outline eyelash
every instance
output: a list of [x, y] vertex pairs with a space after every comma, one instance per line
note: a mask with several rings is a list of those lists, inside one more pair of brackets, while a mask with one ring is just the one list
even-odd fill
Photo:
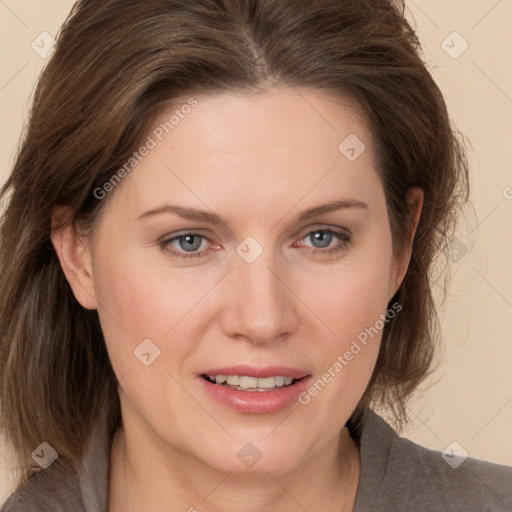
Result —
[[[338, 232], [331, 229], [317, 229], [307, 232], [304, 236], [299, 239], [302, 240], [315, 233], [322, 232], [332, 234], [336, 238], [342, 242], [342, 245], [329, 249], [324, 250], [315, 248], [310, 252], [314, 254], [333, 255], [345, 250], [347, 245], [351, 242], [351, 235], [346, 232]], [[188, 232], [181, 234], [165, 240], [159, 243], [160, 247], [165, 251], [178, 258], [187, 259], [185, 258], [203, 257], [207, 255], [207, 251], [196, 253], [182, 253], [169, 249], [170, 244], [176, 240], [188, 236], [199, 237], [210, 241], [207, 236], [194, 232]]]

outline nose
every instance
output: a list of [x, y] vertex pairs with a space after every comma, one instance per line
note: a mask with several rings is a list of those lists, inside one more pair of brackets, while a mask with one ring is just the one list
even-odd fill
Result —
[[222, 316], [222, 325], [224, 333], [228, 336], [241, 339], [256, 344], [267, 344], [292, 333], [296, 330], [299, 320], [298, 311], [299, 301], [288, 283], [290, 279], [290, 272], [285, 272], [282, 267], [277, 268], [271, 256], [267, 256], [265, 251], [256, 261], [249, 263], [236, 256], [235, 266], [228, 276], [224, 285], [227, 298], [224, 302], [225, 306]]

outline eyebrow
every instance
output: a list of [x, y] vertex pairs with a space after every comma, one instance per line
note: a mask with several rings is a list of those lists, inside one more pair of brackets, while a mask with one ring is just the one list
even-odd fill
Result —
[[[162, 214], [175, 214], [185, 219], [209, 223], [219, 225], [228, 225], [225, 219], [212, 212], [190, 208], [182, 207], [170, 204], [164, 204], [164, 205], [145, 211], [136, 218], [140, 220]], [[297, 220], [300, 222], [322, 214], [344, 209], [357, 208], [369, 210], [368, 204], [360, 200], [349, 199], [345, 200], [337, 200], [305, 210], [298, 215]]]

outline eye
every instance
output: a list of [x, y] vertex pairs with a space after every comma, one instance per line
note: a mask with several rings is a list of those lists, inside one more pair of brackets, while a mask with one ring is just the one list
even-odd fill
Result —
[[[330, 229], [318, 229], [313, 231], [309, 231], [301, 240], [305, 240], [309, 238], [312, 242], [315, 250], [311, 251], [314, 254], [324, 254], [331, 255], [337, 253], [346, 249], [346, 247], [351, 240], [351, 234], [347, 231], [340, 231], [340, 232]], [[325, 248], [329, 248], [334, 240], [338, 244], [328, 249]], [[300, 246], [305, 246], [301, 241]]]
[[[346, 249], [346, 247], [351, 240], [351, 234], [347, 231], [337, 231], [330, 229], [317, 229], [306, 233], [297, 244], [300, 247], [309, 247], [302, 241], [308, 238], [313, 242], [313, 250], [309, 251], [315, 254], [332, 255]], [[168, 252], [173, 256], [180, 258], [203, 257], [208, 255], [208, 250], [199, 251], [204, 241], [211, 243], [210, 239], [201, 233], [193, 232], [186, 232], [164, 240], [158, 243], [162, 249]], [[337, 241], [337, 244], [331, 247], [332, 243]]]
[[[206, 251], [200, 252], [191, 252], [193, 251], [197, 251], [201, 246], [203, 240], [210, 241], [207, 237], [199, 233], [189, 232], [165, 240], [160, 244], [163, 249], [178, 257], [184, 258], [197, 257], [202, 257], [207, 255]], [[170, 249], [173, 247], [178, 249], [178, 251]]]

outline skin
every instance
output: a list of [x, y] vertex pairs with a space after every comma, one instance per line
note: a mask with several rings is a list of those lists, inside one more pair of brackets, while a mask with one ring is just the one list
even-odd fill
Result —
[[[196, 97], [199, 103], [104, 200], [109, 202], [91, 237], [77, 236], [69, 226], [51, 233], [63, 269], [78, 301], [84, 308], [97, 308], [112, 364], [119, 381], [123, 423], [112, 444], [109, 489], [109, 512], [173, 510], [243, 511], [352, 511], [361, 468], [358, 447], [344, 426], [362, 396], [376, 362], [381, 337], [379, 332], [306, 406], [296, 403], [274, 414], [252, 414], [233, 411], [205, 394], [199, 373], [206, 368], [246, 364], [257, 366], [280, 365], [302, 369], [318, 380], [366, 327], [374, 326], [403, 280], [408, 265], [415, 228], [411, 230], [408, 244], [401, 258], [395, 258], [383, 187], [376, 171], [373, 147], [366, 122], [355, 104], [314, 90], [275, 87], [258, 94], [226, 93]], [[189, 220], [168, 213], [137, 220], [138, 215], [167, 202], [214, 212], [226, 219], [227, 226]], [[339, 199], [364, 201], [368, 208], [345, 208], [297, 222], [301, 211]], [[367, 149], [352, 163], [337, 148], [350, 133], [365, 143]], [[148, 337], [162, 351], [149, 367], [134, 357], [134, 349]], [[235, 250], [248, 235], [255, 239], [264, 252], [250, 265]], [[261, 451], [261, 459], [251, 468], [244, 467], [236, 453], [249, 441]], [[351, 241], [315, 241], [315, 233], [324, 229], [351, 232]], [[410, 189], [408, 196], [417, 223], [423, 200], [422, 190]], [[159, 242], [189, 231], [205, 236], [188, 243], [183, 239], [161, 246]], [[173, 108], [155, 120], [155, 126], [169, 119]], [[187, 250], [204, 255], [185, 259], [170, 253], [191, 254]], [[324, 251], [337, 247], [342, 249], [328, 256]], [[54, 220], [65, 210], [55, 209]]]

